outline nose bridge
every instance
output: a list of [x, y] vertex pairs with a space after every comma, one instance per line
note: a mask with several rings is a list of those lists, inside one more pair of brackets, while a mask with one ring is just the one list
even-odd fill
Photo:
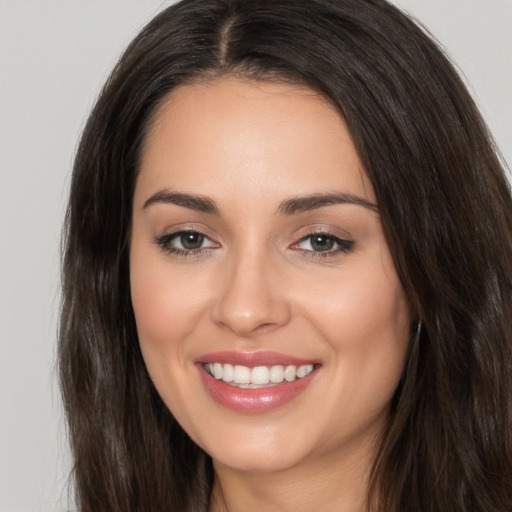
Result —
[[263, 329], [272, 329], [284, 324], [289, 320], [289, 308], [279, 287], [278, 271], [276, 258], [266, 246], [254, 238], [239, 244], [227, 257], [221, 278], [223, 282], [214, 309], [214, 320], [241, 336], [248, 336]]

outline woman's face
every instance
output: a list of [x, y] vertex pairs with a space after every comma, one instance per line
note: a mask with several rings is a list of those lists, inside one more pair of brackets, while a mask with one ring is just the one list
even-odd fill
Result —
[[135, 191], [130, 258], [131, 291], [141, 349], [151, 378], [165, 403], [193, 440], [212, 456], [217, 465], [237, 470], [276, 471], [307, 463], [321, 464], [327, 460], [345, 460], [367, 454], [384, 421], [402, 370], [410, 331], [410, 312], [385, 239], [374, 196], [344, 122], [331, 105], [309, 89], [274, 83], [225, 78], [212, 82], [183, 86], [173, 91], [156, 116], [145, 145]]

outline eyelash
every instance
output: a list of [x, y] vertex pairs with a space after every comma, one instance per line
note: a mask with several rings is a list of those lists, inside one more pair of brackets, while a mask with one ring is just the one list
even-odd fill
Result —
[[[304, 236], [297, 242], [292, 244], [291, 248], [297, 250], [303, 255], [310, 258], [326, 258], [335, 256], [341, 253], [348, 253], [352, 251], [354, 246], [354, 242], [340, 238], [330, 233], [321, 231], [314, 231]], [[164, 251], [171, 255], [180, 257], [201, 256], [212, 250], [215, 246], [202, 247], [195, 249], [187, 249], [172, 246], [173, 241], [185, 235], [196, 235], [203, 238], [204, 241], [209, 241], [213, 243], [209, 237], [200, 231], [192, 230], [182, 230], [154, 238], [154, 242]], [[337, 246], [335, 250], [316, 251], [308, 249], [300, 249], [298, 246], [309, 239], [311, 241], [314, 236], [324, 238]]]
[[203, 240], [211, 241], [211, 239], [205, 234], [195, 230], [187, 230], [182, 230], [154, 238], [154, 242], [164, 251], [171, 255], [174, 255], [180, 257], [201, 256], [211, 250], [211, 247], [202, 247], [195, 249], [186, 249], [172, 246], [173, 241], [185, 235], [196, 235], [203, 238]]
[[[322, 231], [314, 231], [304, 236], [297, 242], [292, 245], [292, 247], [301, 252], [305, 256], [311, 258], [326, 258], [336, 256], [342, 253], [348, 253], [352, 251], [354, 247], [354, 242], [344, 239], [339, 238], [331, 233]], [[322, 237], [332, 242], [338, 247], [333, 250], [318, 251], [301, 249], [297, 246], [305, 241], [310, 240], [310, 245], [313, 237]]]

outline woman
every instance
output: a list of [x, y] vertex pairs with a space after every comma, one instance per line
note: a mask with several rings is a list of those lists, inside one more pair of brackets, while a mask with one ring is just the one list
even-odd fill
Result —
[[61, 379], [69, 422], [78, 503], [80, 511], [241, 510], [506, 511], [512, 509], [511, 394], [512, 270], [510, 261], [512, 206], [510, 189], [485, 126], [463, 84], [439, 49], [413, 22], [383, 0], [246, 1], [236, 0], [184, 0], [157, 16], [129, 46], [108, 81], [85, 128], [75, 163], [67, 221], [60, 345]]

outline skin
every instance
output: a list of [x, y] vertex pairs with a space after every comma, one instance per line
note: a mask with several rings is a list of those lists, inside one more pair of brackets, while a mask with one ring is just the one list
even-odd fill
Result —
[[[167, 406], [194, 441], [213, 457], [216, 479], [210, 511], [300, 511], [313, 510], [352, 512], [363, 510], [372, 449], [385, 421], [391, 398], [401, 375], [410, 334], [411, 314], [388, 248], [377, 209], [365, 204], [334, 204], [287, 214], [278, 210], [283, 201], [312, 194], [345, 193], [375, 205], [374, 191], [364, 172], [346, 126], [333, 106], [313, 91], [296, 86], [226, 77], [213, 81], [183, 86], [173, 91], [158, 112], [145, 144], [135, 191], [130, 255], [131, 291], [141, 349], [151, 378]], [[203, 387], [195, 361], [203, 353], [221, 350], [248, 352], [270, 350], [320, 363], [308, 387], [289, 403], [264, 413], [250, 414], [230, 410], [216, 403]], [[146, 201], [160, 191], [192, 194], [209, 198], [219, 211], [211, 213], [154, 199], [145, 206]], [[165, 247], [154, 240], [187, 228], [207, 235], [199, 251], [179, 255], [169, 251], [180, 246], [180, 237], [167, 237]], [[350, 242], [351, 250], [341, 251], [331, 238], [328, 251], [319, 251], [308, 236], [319, 231]]]

